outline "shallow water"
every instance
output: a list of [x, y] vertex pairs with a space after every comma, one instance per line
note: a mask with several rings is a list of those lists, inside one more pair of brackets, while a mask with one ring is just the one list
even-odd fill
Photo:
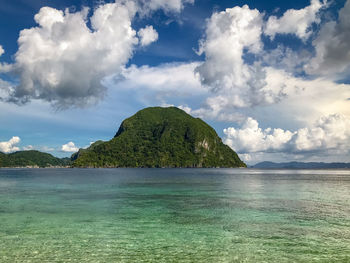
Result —
[[350, 170], [268, 170], [238, 169], [0, 169], [0, 262], [217, 262], [350, 262]]

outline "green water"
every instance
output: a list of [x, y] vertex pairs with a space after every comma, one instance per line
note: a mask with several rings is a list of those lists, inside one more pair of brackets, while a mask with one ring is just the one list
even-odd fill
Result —
[[350, 262], [350, 171], [320, 170], [261, 170], [239, 169], [22, 169], [0, 169], [0, 262], [174, 262]]

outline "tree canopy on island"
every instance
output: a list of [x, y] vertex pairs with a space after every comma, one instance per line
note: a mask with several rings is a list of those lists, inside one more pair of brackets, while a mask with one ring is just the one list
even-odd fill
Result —
[[8, 154], [0, 153], [0, 167], [50, 167], [57, 166], [61, 167], [70, 165], [70, 160], [67, 158], [62, 158], [62, 159], [55, 157], [50, 154], [34, 150], [28, 151], [20, 151]]
[[191, 116], [182, 110], [175, 107], [164, 108], [160, 107], [152, 107], [141, 110], [131, 117], [123, 121], [114, 138], [107, 142], [99, 141], [93, 144], [87, 149], [81, 149], [79, 152], [72, 155], [73, 166], [76, 167], [245, 167], [246, 165], [241, 161], [236, 153], [228, 146], [223, 143], [213, 128], [200, 119]]

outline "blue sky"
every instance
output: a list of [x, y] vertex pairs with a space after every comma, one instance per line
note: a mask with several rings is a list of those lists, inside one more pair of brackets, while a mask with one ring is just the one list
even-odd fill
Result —
[[317, 1], [241, 1], [175, 0], [76, 1], [0, 0], [0, 138], [0, 151], [7, 152], [29, 149], [38, 149], [59, 156], [69, 156], [80, 147], [86, 147], [93, 141], [111, 139], [123, 119], [148, 106], [177, 106], [211, 124], [226, 143], [239, 153], [246, 162], [253, 163], [265, 160], [274, 161], [349, 161], [350, 131], [350, 23], [346, 17], [350, 10], [350, 1]]

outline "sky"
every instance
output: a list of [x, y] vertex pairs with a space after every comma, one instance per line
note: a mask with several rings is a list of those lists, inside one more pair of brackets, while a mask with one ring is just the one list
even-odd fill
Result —
[[223, 141], [238, 153], [242, 160], [249, 164], [265, 161], [296, 161], [350, 162], [350, 0], [297, 0], [293, 1], [225, 0], [120, 0], [112, 1], [90, 0], [0, 0], [0, 151], [8, 153], [20, 150], [36, 149], [61, 157], [69, 156], [80, 148], [88, 147], [94, 141], [112, 139], [122, 121], [143, 108], [153, 106], [176, 106], [212, 125]]

